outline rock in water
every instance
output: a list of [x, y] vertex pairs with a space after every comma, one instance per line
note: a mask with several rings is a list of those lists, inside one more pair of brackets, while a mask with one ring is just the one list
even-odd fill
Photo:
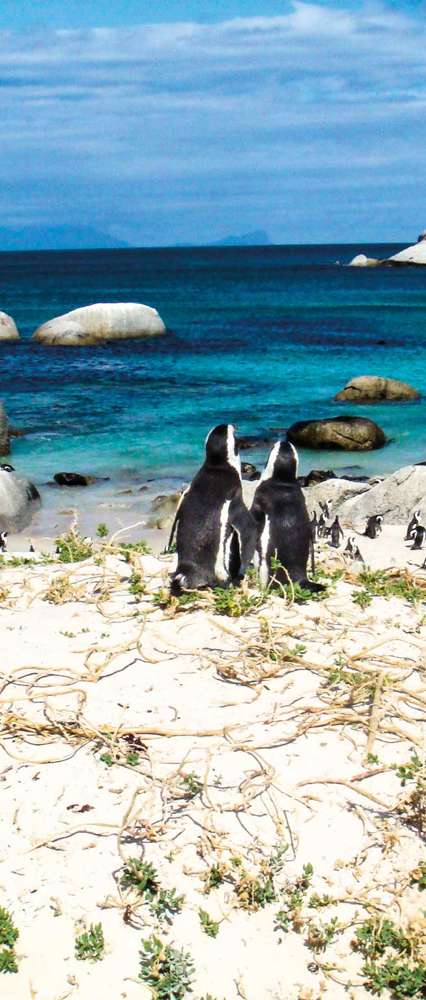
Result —
[[363, 530], [368, 517], [379, 514], [383, 516], [385, 524], [406, 524], [415, 510], [420, 509], [420, 517], [421, 523], [425, 523], [426, 515], [426, 466], [407, 466], [397, 471], [363, 493], [346, 500], [339, 511], [339, 515], [344, 522], [359, 530]]
[[352, 378], [338, 394], [333, 398], [337, 401], [360, 402], [393, 401], [416, 400], [420, 398], [420, 393], [413, 387], [402, 381], [392, 378], [369, 375]]
[[384, 446], [386, 442], [385, 434], [379, 426], [369, 419], [353, 416], [338, 417], [315, 420], [301, 421], [294, 424], [288, 429], [288, 440], [297, 446], [315, 449], [336, 449], [348, 451], [363, 451], [376, 449]]
[[393, 265], [426, 265], [426, 233], [422, 232], [418, 238], [417, 243], [406, 248], [389, 258], [384, 262]]
[[365, 254], [359, 253], [350, 261], [348, 266], [357, 267], [373, 267], [378, 266], [381, 262], [379, 259], [367, 257]]
[[0, 311], [0, 340], [7, 341], [15, 341], [20, 339], [18, 330], [12, 317], [5, 313]]
[[166, 333], [166, 328], [157, 310], [146, 305], [135, 303], [99, 303], [77, 309], [49, 321], [38, 328], [33, 335], [33, 339], [40, 343], [55, 346], [91, 346], [114, 340], [141, 338]]
[[10, 429], [6, 412], [2, 404], [0, 402], [0, 456], [4, 456], [10, 454]]
[[170, 528], [172, 524], [181, 496], [181, 492], [177, 492], [169, 495], [161, 495], [155, 498], [152, 503], [149, 516], [147, 520], [147, 527], [161, 529]]
[[71, 487], [80, 486], [87, 486], [95, 482], [95, 478], [93, 477], [77, 473], [70, 472], [56, 473], [53, 478], [56, 483], [61, 486]]
[[34, 514], [40, 507], [40, 495], [36, 487], [31, 482], [14, 471], [10, 472], [0, 469], [0, 531], [18, 532], [28, 527]]

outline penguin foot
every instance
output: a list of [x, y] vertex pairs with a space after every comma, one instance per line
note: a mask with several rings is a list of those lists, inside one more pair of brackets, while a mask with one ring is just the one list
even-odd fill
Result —
[[313, 593], [318, 593], [323, 591], [326, 589], [326, 585], [304, 578], [296, 582], [300, 585], [300, 587]]

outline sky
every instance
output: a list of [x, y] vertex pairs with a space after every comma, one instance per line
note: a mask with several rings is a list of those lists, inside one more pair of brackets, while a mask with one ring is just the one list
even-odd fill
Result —
[[133, 245], [204, 243], [262, 228], [275, 243], [413, 241], [426, 226], [426, 212], [423, 208], [426, 141], [426, 7], [424, 0], [389, 2], [245, 0], [92, 0], [82, 5], [81, 0], [0, 0], [0, 69], [2, 133], [0, 164], [0, 226], [91, 225]]

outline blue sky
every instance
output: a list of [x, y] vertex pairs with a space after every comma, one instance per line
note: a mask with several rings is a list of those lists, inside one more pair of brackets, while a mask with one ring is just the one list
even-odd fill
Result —
[[291, 2], [240, 0], [171, 0], [111, 2], [0, 0], [2, 132], [0, 226], [90, 224], [137, 245], [203, 242], [259, 228], [267, 229], [273, 242], [316, 242], [414, 239], [426, 223], [423, 207], [426, 141], [426, 6], [424, 2]]

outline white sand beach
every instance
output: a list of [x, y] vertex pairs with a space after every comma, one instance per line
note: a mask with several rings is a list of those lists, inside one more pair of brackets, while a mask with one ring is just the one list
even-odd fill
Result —
[[[352, 946], [358, 928], [390, 918], [412, 944], [411, 967], [423, 968], [426, 936], [418, 874], [425, 826], [424, 804], [426, 572], [419, 570], [422, 552], [413, 553], [402, 540], [404, 529], [391, 526], [376, 540], [363, 539], [363, 556], [373, 569], [387, 569], [383, 582], [357, 583], [358, 570], [322, 542], [317, 556], [325, 572], [343, 570], [323, 600], [300, 604], [276, 594], [263, 597], [251, 582], [236, 593], [234, 610], [247, 609], [240, 617], [222, 613], [218, 599], [205, 594], [189, 604], [167, 599], [167, 580], [175, 557], [118, 552], [105, 543], [83, 562], [2, 567], [0, 574], [2, 624], [0, 903], [11, 914], [19, 934], [14, 947], [18, 972], [1, 978], [6, 1000], [96, 1000], [161, 996], [152, 986], [161, 967], [154, 963], [152, 984], [139, 978], [141, 945], [155, 935], [163, 944], [190, 953], [194, 966], [191, 976], [194, 1000], [309, 1000], [371, 997], [363, 955]], [[154, 864], [159, 888], [185, 897], [168, 923], [141, 890], [121, 883], [131, 858]], [[76, 936], [100, 922], [105, 945], [101, 961], [79, 960], [75, 953]], [[215, 923], [216, 937], [202, 929], [200, 909]], [[370, 596], [382, 586], [387, 596]]]

